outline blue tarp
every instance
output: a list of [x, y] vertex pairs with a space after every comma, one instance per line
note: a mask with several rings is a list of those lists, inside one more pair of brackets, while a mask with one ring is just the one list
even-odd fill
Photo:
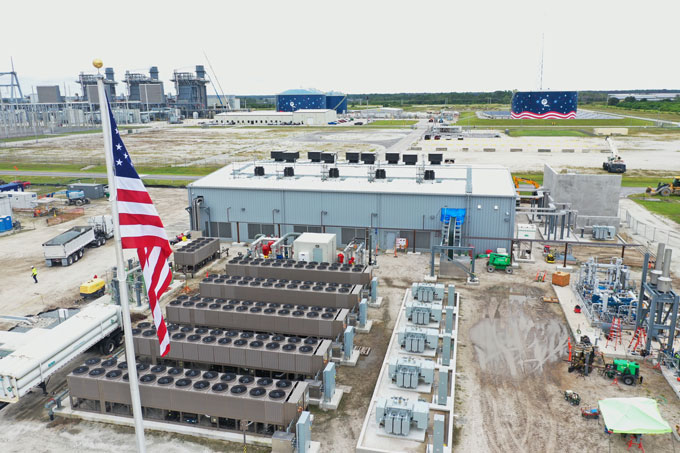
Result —
[[441, 214], [440, 221], [446, 223], [449, 221], [451, 217], [456, 218], [459, 225], [463, 223], [465, 218], [466, 209], [462, 208], [460, 209], [448, 208], [441, 208]]
[[0, 185], [0, 192], [13, 191], [23, 191], [24, 189], [23, 185], [19, 183], [7, 183], [9, 184]]

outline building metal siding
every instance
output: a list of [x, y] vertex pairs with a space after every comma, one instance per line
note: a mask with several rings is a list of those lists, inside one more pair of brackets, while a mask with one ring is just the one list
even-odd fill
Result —
[[[500, 197], [464, 195], [441, 196], [437, 195], [293, 191], [214, 188], [199, 188], [189, 187], [190, 200], [199, 195], [204, 196], [204, 206], [210, 208], [210, 222], [227, 222], [227, 207], [234, 237], [236, 235], [236, 222], [240, 223], [240, 240], [250, 239], [247, 234], [247, 223], [281, 224], [281, 234], [292, 232], [294, 225], [327, 225], [326, 232], [338, 234], [338, 244], [341, 243], [341, 227], [390, 229], [378, 233], [381, 248], [393, 248], [393, 236], [400, 231], [421, 230], [432, 230], [432, 242], [439, 243], [440, 213], [442, 208], [465, 208], [467, 212], [463, 230], [464, 236], [483, 237], [512, 237], [514, 229], [515, 199], [511, 197]], [[509, 247], [509, 241], [472, 240], [467, 242], [476, 247], [475, 253], [488, 248]], [[202, 212], [202, 226], [209, 219]], [[322, 219], [322, 211], [327, 212]]]

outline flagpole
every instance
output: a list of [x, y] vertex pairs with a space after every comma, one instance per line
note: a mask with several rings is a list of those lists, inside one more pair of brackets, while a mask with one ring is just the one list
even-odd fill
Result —
[[[115, 247], [117, 264], [117, 272], [116, 277], [118, 281], [125, 345], [125, 351], [128, 368], [131, 402], [133, 412], [137, 449], [141, 453], [146, 452], [142, 413], [131, 323], [125, 265], [123, 255], [117, 201], [117, 193], [113, 167], [113, 149], [111, 123], [109, 116], [109, 108], [106, 96], [102, 75], [98, 75], [97, 82], [102, 127], [104, 140], [107, 172], [109, 188], [109, 202], [111, 207], [114, 230]], [[96, 60], [92, 63], [99, 69], [102, 65], [101, 61]]]

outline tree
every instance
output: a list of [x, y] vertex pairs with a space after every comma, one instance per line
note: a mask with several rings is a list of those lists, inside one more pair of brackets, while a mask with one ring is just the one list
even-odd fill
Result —
[[635, 102], [636, 100], [637, 99], [633, 96], [629, 96], [624, 99], [625, 102]]
[[608, 105], [611, 106], [615, 106], [620, 102], [618, 98], [614, 97], [610, 97], [607, 102]]

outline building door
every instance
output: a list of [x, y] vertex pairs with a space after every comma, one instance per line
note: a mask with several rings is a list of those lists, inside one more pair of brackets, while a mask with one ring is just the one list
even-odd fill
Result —
[[384, 249], [394, 248], [396, 243], [397, 233], [393, 231], [387, 231], [385, 235], [385, 240], [386, 240], [385, 244], [381, 244]]
[[315, 247], [313, 250], [312, 260], [316, 262], [322, 262], [324, 261], [323, 256], [323, 250], [319, 247]]

